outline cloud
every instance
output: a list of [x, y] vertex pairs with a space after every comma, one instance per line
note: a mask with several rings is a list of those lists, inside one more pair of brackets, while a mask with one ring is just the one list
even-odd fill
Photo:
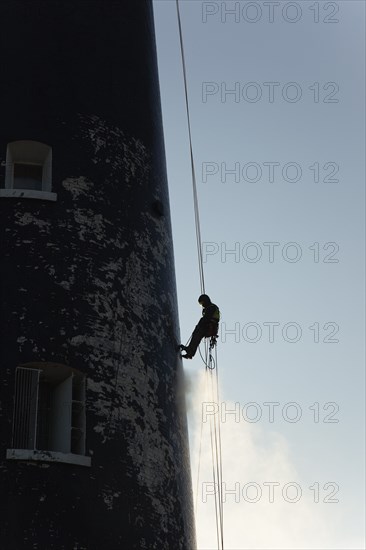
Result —
[[[312, 480], [301, 479], [289, 443], [284, 436], [274, 430], [267, 431], [259, 423], [253, 424], [240, 420], [236, 422], [234, 415], [228, 415], [220, 425], [223, 473], [223, 493], [227, 493], [224, 505], [224, 550], [263, 549], [299, 550], [347, 548], [363, 548], [361, 541], [341, 541], [336, 531], [342, 519], [339, 503], [323, 503], [322, 483], [317, 487]], [[207, 422], [201, 424], [202, 412], [209, 413], [219, 410], [211, 397], [216, 394], [217, 388], [212, 382], [215, 378], [214, 370], [211, 374], [187, 372], [188, 410], [194, 502], [196, 507], [196, 521], [198, 550], [212, 550], [217, 548], [214, 489], [213, 480], [209, 414], [205, 414]], [[226, 402], [226, 410], [235, 410], [235, 403]], [[197, 480], [199, 456], [200, 460], [198, 491]], [[315, 503], [318, 487], [321, 498]]]

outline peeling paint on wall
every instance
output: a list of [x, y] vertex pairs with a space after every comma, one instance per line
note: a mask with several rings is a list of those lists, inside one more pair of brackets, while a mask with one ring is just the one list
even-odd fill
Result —
[[[20, 46], [29, 83], [42, 62], [42, 74], [47, 74], [48, 86], [18, 99], [16, 50], [9, 50], [9, 37], [3, 36], [4, 59], [12, 59], [2, 105], [17, 105], [17, 118], [4, 112], [0, 132], [0, 156], [11, 139], [34, 139], [52, 146], [54, 202], [0, 197], [1, 296], [0, 331], [3, 339], [0, 348], [0, 481], [4, 498], [0, 503], [3, 529], [0, 533], [0, 546], [8, 550], [117, 549], [193, 550], [195, 546], [185, 410], [180, 391], [182, 368], [176, 351], [179, 335], [172, 241], [153, 38], [152, 10], [149, 1], [113, 2], [102, 8], [100, 2], [56, 3], [62, 25], [44, 0], [37, 11], [28, 2], [3, 1], [0, 6], [0, 14], [8, 29], [23, 31], [17, 34], [27, 47]], [[86, 455], [92, 458], [90, 468], [54, 461], [45, 453], [38, 453], [41, 460], [6, 460], [6, 451], [11, 444], [15, 367], [21, 364], [45, 362], [72, 367], [86, 376]], [[131, 45], [137, 35], [140, 40], [135, 52]], [[5, 166], [0, 166], [0, 186], [3, 181]]]

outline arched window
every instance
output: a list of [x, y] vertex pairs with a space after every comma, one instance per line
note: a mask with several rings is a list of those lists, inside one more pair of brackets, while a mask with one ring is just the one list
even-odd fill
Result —
[[8, 144], [7, 148], [5, 182], [5, 187], [9, 189], [20, 189], [40, 191], [51, 191], [52, 185], [52, 149], [48, 145], [35, 141], [24, 141], [16, 141]]
[[10, 142], [7, 147], [5, 167], [5, 188], [0, 188], [0, 198], [13, 198], [36, 199], [52, 201], [57, 201], [57, 194], [52, 191], [52, 150], [50, 146], [36, 141], [26, 140]]
[[13, 459], [58, 461], [90, 466], [90, 458], [85, 456], [86, 414], [85, 415], [86, 381], [85, 376], [78, 371], [67, 366], [51, 363], [29, 363], [17, 367], [15, 374], [15, 387], [12, 444], [12, 449], [7, 450], [7, 458]]

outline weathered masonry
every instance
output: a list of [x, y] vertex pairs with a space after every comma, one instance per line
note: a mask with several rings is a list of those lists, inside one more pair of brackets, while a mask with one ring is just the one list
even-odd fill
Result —
[[191, 550], [195, 548], [187, 433], [184, 399], [181, 389], [182, 367], [175, 349], [179, 336], [173, 254], [157, 72], [152, 5], [148, 0], [46, 0], [1, 0], [0, 67], [0, 437], [0, 548], [6, 550], [62, 550], [173, 549]]

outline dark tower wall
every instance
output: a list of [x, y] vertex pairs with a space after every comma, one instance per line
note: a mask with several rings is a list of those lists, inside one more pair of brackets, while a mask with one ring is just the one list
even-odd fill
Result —
[[[60, 0], [2, 0], [0, 4], [0, 77], [0, 189], [5, 187], [6, 144], [20, 140], [32, 140], [52, 146], [52, 192], [58, 194], [55, 201], [0, 192], [0, 302], [0, 549], [59, 550], [195, 549], [186, 420], [183, 395], [181, 391], [182, 367], [175, 349], [179, 336], [172, 242], [151, 3], [146, 0]], [[59, 372], [59, 364], [86, 376], [86, 456], [92, 458], [90, 467], [56, 460], [36, 446], [37, 457], [20, 460], [9, 455], [11, 449], [16, 367], [42, 365]]]

